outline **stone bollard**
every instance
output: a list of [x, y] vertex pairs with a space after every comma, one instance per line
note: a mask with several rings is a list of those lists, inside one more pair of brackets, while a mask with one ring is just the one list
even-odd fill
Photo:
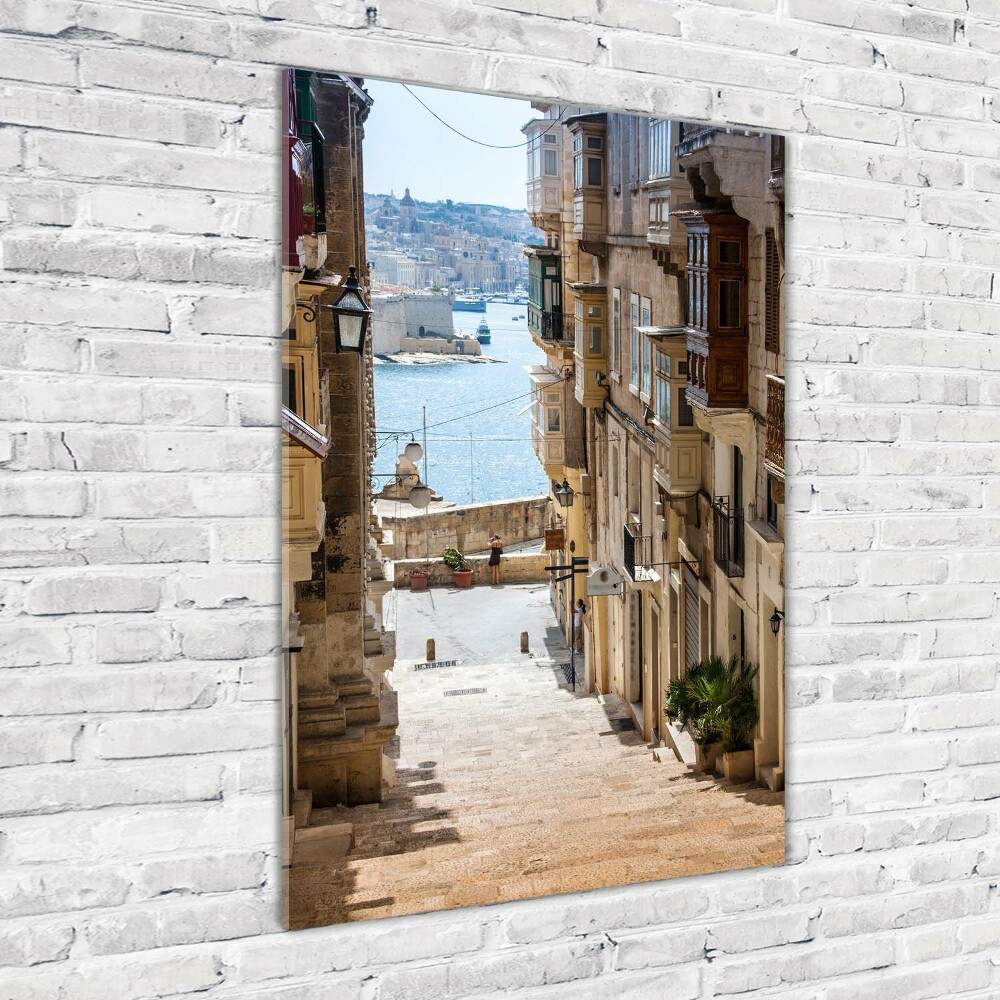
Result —
[[529, 639], [527, 631], [522, 631], [520, 637], [520, 649], [521, 653], [529, 653]]
[[433, 662], [436, 658], [435, 645], [435, 641], [432, 637], [426, 640], [426, 658], [427, 662]]

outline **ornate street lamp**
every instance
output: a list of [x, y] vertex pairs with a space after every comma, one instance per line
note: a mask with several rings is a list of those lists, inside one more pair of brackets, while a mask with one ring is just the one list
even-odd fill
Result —
[[342, 291], [338, 299], [330, 308], [333, 314], [335, 327], [337, 350], [363, 353], [365, 338], [372, 314], [372, 309], [363, 298], [356, 274], [356, 267], [350, 266], [349, 275], [341, 286]]
[[553, 494], [558, 502], [563, 508], [567, 508], [573, 505], [575, 494], [573, 490], [569, 485], [565, 477], [561, 485], [557, 483], [553, 480]]
[[426, 509], [432, 501], [432, 491], [428, 486], [418, 483], [416, 486], [412, 487], [408, 495], [409, 502], [414, 507], [418, 509]]
[[781, 627], [781, 623], [784, 617], [784, 612], [775, 609], [775, 610], [769, 619], [771, 630], [773, 635], [777, 636]]

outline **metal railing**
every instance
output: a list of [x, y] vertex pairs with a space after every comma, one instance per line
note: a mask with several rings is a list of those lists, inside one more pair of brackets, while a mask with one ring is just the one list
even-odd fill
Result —
[[544, 341], [559, 343], [574, 343], [575, 325], [574, 317], [558, 312], [545, 311], [529, 306], [528, 321], [529, 329]]
[[713, 551], [715, 563], [731, 578], [742, 577], [744, 572], [745, 527], [743, 510], [731, 510], [728, 497], [716, 497], [712, 504], [713, 522]]
[[648, 571], [652, 564], [652, 536], [635, 533], [636, 529], [641, 532], [641, 528], [635, 529], [626, 523], [623, 527], [623, 565], [630, 579], [634, 581], [644, 577], [644, 571]]

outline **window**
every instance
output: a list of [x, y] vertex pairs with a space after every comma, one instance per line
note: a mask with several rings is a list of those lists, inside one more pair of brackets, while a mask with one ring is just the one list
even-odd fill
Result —
[[765, 349], [773, 353], [780, 353], [780, 263], [774, 229], [767, 229], [765, 233]]
[[599, 157], [587, 156], [587, 185], [593, 187], [600, 187], [603, 183], [603, 160]]
[[719, 263], [725, 265], [739, 266], [741, 263], [741, 242], [737, 240], [720, 239], [718, 243]]
[[617, 447], [613, 447], [611, 451], [611, 478], [612, 492], [614, 497], [619, 497], [619, 455]]
[[554, 407], [550, 406], [547, 410], [547, 421], [546, 428], [548, 433], [561, 433], [561, 411], [559, 407]]
[[612, 347], [611, 368], [617, 375], [621, 370], [621, 289], [616, 287], [613, 291], [613, 316]]
[[775, 482], [773, 477], [768, 475], [766, 481], [766, 520], [768, 525], [777, 530], [778, 524], [778, 503], [775, 497]]
[[[648, 336], [642, 336], [641, 341], [641, 391], [649, 399], [651, 392], [651, 343]], [[642, 296], [641, 301], [641, 326], [646, 327], [651, 326], [651, 299]]]
[[657, 418], [665, 427], [669, 428], [671, 415], [670, 396], [670, 385], [671, 361], [670, 356], [658, 351], [655, 354], [655, 384], [654, 407]]
[[590, 325], [590, 332], [589, 345], [588, 349], [591, 354], [600, 354], [602, 351], [602, 327], [599, 325]]
[[575, 353], [582, 357], [584, 353], [584, 304], [582, 300], [577, 299], [574, 304], [574, 341]]
[[671, 169], [670, 122], [666, 120], [658, 121], [650, 118], [649, 125], [649, 175], [650, 179], [669, 176]]
[[681, 387], [676, 390], [677, 394], [677, 427], [690, 427], [694, 426], [694, 417], [693, 410], [688, 402], [685, 388]]
[[291, 411], [301, 416], [299, 408], [300, 405], [296, 373], [294, 366], [287, 365], [282, 368], [283, 377], [282, 396], [282, 402]]
[[639, 335], [638, 331], [640, 310], [640, 297], [633, 293], [631, 297], [631, 308], [630, 345], [631, 349], [630, 368], [631, 372], [630, 385], [633, 391], [638, 391], [639, 381]]
[[544, 149], [544, 174], [547, 176], [557, 176], [557, 154], [555, 149]]
[[740, 305], [742, 282], [736, 279], [720, 279], [718, 283], [719, 297], [719, 311], [718, 324], [720, 329], [738, 329], [742, 327], [741, 310]]

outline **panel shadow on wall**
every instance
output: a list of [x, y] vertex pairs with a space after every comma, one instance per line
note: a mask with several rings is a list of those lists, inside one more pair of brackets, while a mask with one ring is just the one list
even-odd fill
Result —
[[782, 323], [784, 139], [762, 133], [543, 102], [522, 102], [289, 69], [284, 75], [283, 408], [283, 795], [286, 923], [293, 928], [516, 899], [783, 862], [784, 364]]

